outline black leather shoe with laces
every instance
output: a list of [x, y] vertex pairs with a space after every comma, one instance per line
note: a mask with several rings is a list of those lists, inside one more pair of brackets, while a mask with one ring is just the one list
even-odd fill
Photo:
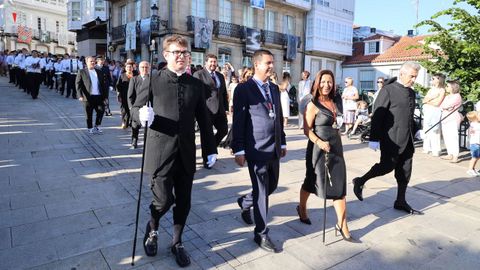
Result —
[[175, 255], [177, 264], [181, 267], [185, 267], [189, 265], [190, 265], [190, 259], [184, 248], [184, 247], [181, 243], [177, 243], [171, 247], [171, 252]]
[[158, 235], [158, 231], [153, 230], [150, 225], [150, 221], [149, 221], [146, 228], [145, 235], [143, 241], [143, 245], [145, 252], [146, 256], [154, 256], [157, 254], [158, 244], [157, 246]]

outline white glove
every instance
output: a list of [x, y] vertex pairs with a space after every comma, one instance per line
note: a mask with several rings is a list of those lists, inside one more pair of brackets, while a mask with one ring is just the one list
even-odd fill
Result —
[[368, 143], [369, 148], [375, 151], [377, 151], [379, 149], [380, 145], [380, 143], [378, 142], [373, 141], [369, 141], [369, 145]]
[[336, 117], [337, 127], [339, 129], [341, 128], [344, 122], [343, 117], [344, 116], [340, 115]]
[[143, 106], [139, 111], [139, 118], [142, 126], [144, 127], [147, 125], [149, 128], [152, 123], [154, 119], [154, 115], [153, 108], [148, 106]]
[[217, 154], [210, 154], [212, 155], [208, 155], [207, 160], [207, 164], [209, 168], [212, 168], [213, 166], [216, 162], [217, 158]]

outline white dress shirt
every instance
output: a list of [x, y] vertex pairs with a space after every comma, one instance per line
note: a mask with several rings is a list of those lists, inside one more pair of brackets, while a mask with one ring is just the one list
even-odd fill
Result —
[[88, 71], [91, 82], [92, 87], [91, 91], [91, 95], [100, 95], [100, 92], [98, 86], [98, 75], [95, 69], [89, 69]]

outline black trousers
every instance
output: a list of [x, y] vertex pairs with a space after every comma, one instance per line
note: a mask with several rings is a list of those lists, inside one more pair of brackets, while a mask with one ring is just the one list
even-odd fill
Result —
[[269, 195], [273, 193], [276, 189], [278, 184], [279, 170], [279, 158], [266, 161], [247, 161], [250, 177], [252, 184], [253, 209], [255, 225], [254, 233], [259, 234], [264, 234], [268, 233], [267, 222], [267, 218], [269, 203]]
[[67, 98], [70, 97], [71, 94], [72, 98], [76, 99], [76, 89], [75, 84], [76, 74], [73, 74], [67, 73], [67, 77], [66, 75], [67, 81], [67, 91], [66, 96]]
[[173, 166], [166, 172], [160, 172], [154, 175], [151, 181], [151, 189], [153, 196], [153, 200], [150, 206], [151, 214], [155, 229], [158, 229], [159, 221], [160, 219], [170, 208], [174, 203], [173, 212], [173, 221], [174, 225], [180, 225], [182, 229], [186, 222], [191, 206], [191, 194], [193, 179], [193, 174], [187, 173], [184, 167], [180, 153], [179, 153], [174, 157]]
[[54, 81], [53, 79], [55, 75], [55, 71], [53, 70], [47, 70], [46, 73], [46, 86], [50, 88], [51, 90], [53, 87]]
[[[213, 125], [217, 131], [214, 136], [215, 136], [216, 147], [217, 146], [218, 147], [223, 138], [227, 135], [228, 131], [228, 124], [226, 115], [225, 111], [221, 110], [219, 110], [216, 114], [212, 114], [210, 111], [210, 117]], [[207, 161], [207, 151], [204, 147], [204, 145], [202, 145], [202, 155], [204, 163]]]
[[405, 197], [407, 186], [409, 182], [411, 177], [413, 156], [414, 150], [413, 142], [410, 140], [405, 149], [402, 153], [393, 153], [390, 146], [380, 144], [380, 148], [381, 152], [380, 162], [375, 164], [365, 175], [361, 177], [359, 184], [362, 185], [370, 179], [376, 177], [381, 176], [394, 171], [394, 175], [396, 179], [398, 188], [397, 193], [397, 202], [406, 202]]
[[30, 93], [33, 99], [35, 99], [38, 97], [40, 86], [42, 81], [42, 77], [41, 73], [29, 72], [28, 72], [26, 76], [27, 86], [27, 93]]
[[25, 92], [27, 90], [26, 81], [26, 73], [24, 69], [18, 68], [17, 67], [16, 76], [17, 76], [16, 79], [18, 85], [21, 90], [22, 88]]
[[16, 80], [15, 75], [16, 67], [12, 67], [11, 65], [8, 65], [9, 73], [9, 83], [11, 83], [15, 84]]
[[64, 94], [65, 86], [66, 86], [69, 74], [70, 73], [64, 72], [61, 74], [60, 87], [60, 94], [62, 95]]
[[93, 128], [92, 122], [93, 118], [93, 110], [95, 110], [96, 114], [95, 126], [100, 126], [103, 118], [104, 110], [104, 101], [101, 95], [92, 95], [88, 101], [84, 101], [84, 105], [86, 116], [87, 127], [90, 129]]
[[128, 106], [127, 95], [127, 93], [121, 93], [120, 99], [121, 97], [120, 107], [122, 123], [126, 126], [129, 126], [131, 123], [131, 114], [130, 110]]

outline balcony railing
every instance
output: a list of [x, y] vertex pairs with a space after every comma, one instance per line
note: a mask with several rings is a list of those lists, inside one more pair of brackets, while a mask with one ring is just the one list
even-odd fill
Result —
[[[224, 22], [213, 20], [213, 34], [216, 38], [220, 36], [233, 38], [244, 39], [246, 38], [246, 28], [247, 27], [231, 23]], [[265, 30], [261, 30], [261, 40], [265, 43], [279, 45], [283, 46], [287, 44], [287, 35], [282, 33], [271, 31]], [[194, 31], [195, 27], [195, 16], [187, 16], [187, 31]], [[300, 43], [301, 39], [297, 35], [297, 40], [298, 48], [300, 48]]]
[[125, 24], [120, 26], [114, 27], [112, 29], [112, 40], [119, 40], [124, 39], [126, 38], [126, 34], [125, 29], [126, 29], [126, 25]]
[[[151, 22], [150, 26], [151, 34], [155, 35], [160, 33], [161, 29], [162, 25], [165, 29], [168, 22], [164, 20], [160, 20], [159, 16], [152, 15], [151, 18]], [[123, 25], [119, 26], [117, 26], [112, 28], [112, 40], [114, 41], [121, 40], [125, 40], [126, 38], [126, 24]], [[137, 36], [139, 36], [141, 31], [141, 21], [136, 21], [136, 30]]]

